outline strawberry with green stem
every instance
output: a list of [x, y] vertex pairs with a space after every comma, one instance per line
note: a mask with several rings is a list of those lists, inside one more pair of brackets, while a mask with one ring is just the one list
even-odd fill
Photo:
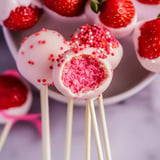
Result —
[[[94, 1], [90, 2], [90, 6], [92, 10], [90, 13], [87, 11], [88, 8], [86, 6], [86, 13], [88, 12], [87, 17], [90, 19], [92, 19], [93, 23], [99, 24], [109, 29], [114, 36], [118, 38], [124, 37], [125, 36], [129, 34], [133, 29], [136, 22], [136, 13], [135, 8], [131, 0], [97, 0], [97, 2]], [[97, 14], [95, 14], [91, 13], [91, 12], [95, 11], [93, 12]]]

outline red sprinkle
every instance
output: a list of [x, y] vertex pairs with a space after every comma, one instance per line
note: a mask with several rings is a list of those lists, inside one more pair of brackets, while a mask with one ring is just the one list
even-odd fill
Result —
[[36, 64], [32, 61], [28, 61], [28, 64], [32, 65]]

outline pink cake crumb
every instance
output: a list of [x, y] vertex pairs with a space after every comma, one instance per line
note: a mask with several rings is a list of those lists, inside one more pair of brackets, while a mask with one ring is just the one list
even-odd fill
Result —
[[71, 89], [69, 90], [75, 94], [85, 93], [89, 91], [92, 91], [100, 86], [108, 76], [108, 73], [106, 69], [103, 64], [94, 57], [90, 55], [86, 55], [84, 54], [82, 55], [78, 55], [71, 58], [71, 60], [66, 63], [63, 70], [61, 79], [62, 79], [63, 84], [68, 88]]

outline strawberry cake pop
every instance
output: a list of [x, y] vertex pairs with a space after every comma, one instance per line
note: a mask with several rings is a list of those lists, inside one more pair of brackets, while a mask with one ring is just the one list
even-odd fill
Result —
[[20, 73], [28, 80], [33, 84], [36, 86], [39, 85], [49, 85], [53, 84], [52, 78], [51, 74], [53, 69], [53, 64], [58, 55], [62, 54], [65, 51], [69, 49], [69, 47], [66, 41], [61, 34], [58, 33], [58, 32], [46, 29], [43, 29], [39, 32], [37, 32], [33, 34], [24, 40], [24, 42], [22, 43], [17, 56], [17, 66]]
[[80, 27], [75, 34], [73, 34], [71, 38], [71, 42], [73, 46], [74, 49], [75, 47], [75, 50], [78, 50], [82, 48], [89, 47], [97, 48], [98, 53], [97, 51], [96, 53], [98, 58], [105, 59], [109, 61], [112, 66], [113, 69], [115, 69], [118, 65], [122, 57], [123, 53], [122, 47], [120, 43], [115, 39], [107, 29], [99, 25], [89, 25], [87, 24]]
[[1, 5], [0, 6], [0, 23], [10, 30], [16, 30], [14, 31], [24, 30], [30, 28], [36, 24], [39, 19], [42, 12], [42, 8], [41, 3], [39, 0], [4, 0], [6, 1], [0, 0]]
[[[32, 98], [32, 94], [29, 87], [25, 82], [21, 80], [18, 74], [15, 70], [10, 70], [5, 72], [3, 73], [5, 74], [0, 75], [0, 111], [2, 111], [9, 115], [15, 116], [19, 116], [24, 115], [28, 112], [31, 106]], [[5, 123], [8, 121], [4, 117], [0, 115], [0, 123]]]
[[160, 16], [158, 16], [158, 18], [144, 22], [139, 22], [134, 32], [133, 37], [134, 45], [137, 57], [142, 66], [146, 69], [153, 72], [160, 72]]
[[109, 85], [112, 79], [112, 68], [109, 62], [106, 61], [102, 59], [97, 58], [95, 55], [96, 52], [98, 52], [97, 49], [93, 48], [86, 48], [75, 54], [75, 50], [69, 50], [58, 59], [54, 66], [52, 77], [56, 88], [64, 95], [69, 98], [79, 99], [83, 100], [92, 99], [98, 97]]
[[133, 30], [136, 23], [137, 18], [135, 8], [131, 0], [115, 0], [97, 1], [92, 1], [90, 0], [86, 5], [85, 9], [85, 13], [90, 24], [98, 24], [103, 26], [108, 29], [111, 33], [111, 34], [117, 38], [121, 38], [126, 36], [130, 34], [132, 30]]
[[83, 11], [84, 10], [85, 0], [70, 0], [72, 1], [64, 0], [44, 0], [44, 4], [51, 10], [62, 16], [71, 17], [80, 15]]

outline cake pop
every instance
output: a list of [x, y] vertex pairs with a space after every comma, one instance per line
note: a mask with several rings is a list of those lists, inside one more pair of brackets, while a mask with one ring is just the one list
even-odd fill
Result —
[[113, 69], [115, 69], [118, 65], [119, 64], [122, 57], [123, 53], [122, 47], [118, 40], [115, 39], [109, 31], [105, 28], [97, 24], [91, 25], [86, 24], [86, 25], [81, 26], [71, 37], [71, 42], [72, 42], [75, 49], [75, 51], [81, 49], [81, 48], [90, 47], [97, 48], [97, 52], [96, 53], [98, 58], [103, 59], [105, 59], [111, 63]]
[[63, 55], [63, 56], [58, 59], [54, 66], [53, 75], [52, 77], [55, 85], [58, 90], [64, 95], [69, 98], [80, 99], [86, 100], [98, 97], [109, 85], [111, 81], [112, 77], [112, 68], [109, 62], [105, 61], [102, 59], [98, 59], [94, 54], [98, 51], [94, 48], [85, 48], [77, 53], [77, 54], [72, 50], [70, 50]]
[[[92, 118], [94, 131], [95, 135], [97, 148], [98, 152], [98, 157], [99, 159], [103, 159], [102, 149], [100, 140], [99, 135], [98, 125], [97, 122], [95, 112], [93, 101], [93, 99], [97, 98], [109, 85], [111, 82], [113, 73], [112, 72], [112, 68], [109, 62], [106, 60], [99, 58], [98, 59], [98, 54], [96, 54], [97, 50], [96, 48], [90, 48], [86, 47], [88, 48], [83, 48], [78, 51], [73, 48], [70, 50], [64, 53], [61, 57], [57, 59], [56, 63], [54, 65], [53, 76], [53, 80], [56, 87], [59, 91], [67, 97], [69, 98], [67, 114], [67, 119], [66, 152], [66, 160], [70, 160], [70, 151], [72, 122], [73, 112], [73, 99], [87, 100], [86, 101], [86, 110], [88, 110], [88, 106], [90, 111], [91, 112], [87, 112], [88, 117], [90, 113]], [[90, 136], [88, 130], [90, 128], [86, 128], [86, 134], [88, 138]], [[87, 121], [86, 124], [89, 124], [86, 126], [90, 127], [89, 119], [87, 118], [86, 117]], [[89, 144], [87, 139], [86, 144], [87, 142], [87, 149], [89, 145]], [[88, 153], [88, 148], [87, 151]]]
[[37, 32], [28, 37], [22, 44], [19, 50], [17, 58], [17, 66], [20, 73], [28, 80], [34, 85], [39, 87], [40, 89], [41, 102], [42, 122], [42, 132], [43, 130], [42, 136], [43, 156], [43, 160], [51, 160], [51, 156], [50, 135], [49, 116], [48, 95], [48, 86], [53, 84], [52, 77], [53, 64], [58, 55], [62, 54], [66, 49], [67, 51], [69, 47], [66, 42], [62, 35], [55, 31], [53, 31], [46, 29], [44, 29], [39, 32]]
[[69, 47], [67, 44], [67, 42], [62, 35], [55, 31], [50, 30], [46, 29], [42, 29], [42, 30], [33, 34], [27, 38], [26, 37], [22, 43], [17, 56], [17, 66], [20, 73], [28, 80], [36, 86], [46, 85], [50, 85], [53, 84], [52, 77], [53, 64], [58, 55], [62, 54], [65, 51], [69, 49]]

